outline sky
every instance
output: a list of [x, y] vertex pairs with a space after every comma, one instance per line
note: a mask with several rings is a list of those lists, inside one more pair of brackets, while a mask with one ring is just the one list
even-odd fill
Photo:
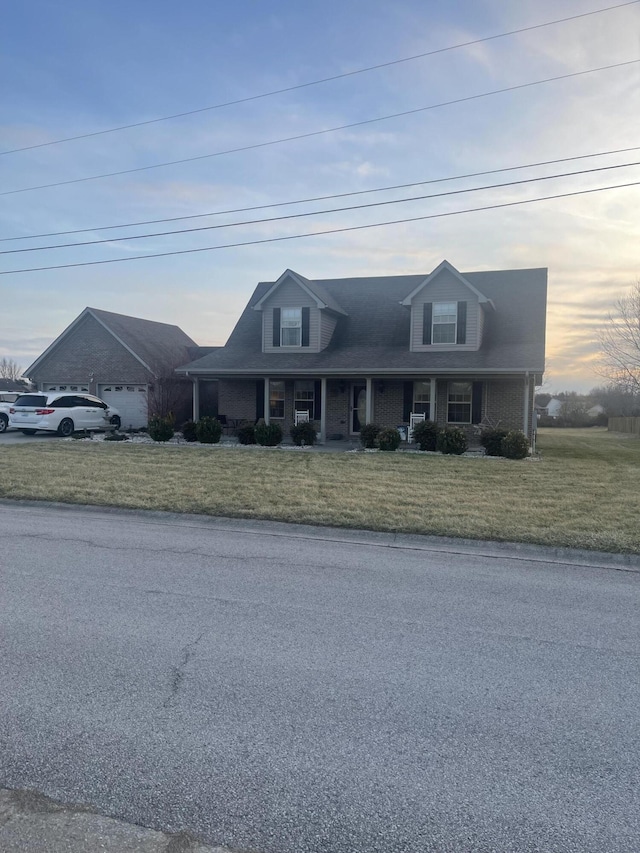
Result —
[[[438, 3], [431, 0], [309, 0], [305, 2], [124, 0], [31, 1], [4, 6], [0, 67], [0, 272], [0, 323], [0, 354], [25, 368], [88, 306], [178, 325], [201, 346], [224, 344], [258, 281], [276, 280], [288, 267], [311, 279], [430, 272], [445, 258], [462, 272], [547, 266], [549, 274], [545, 391], [586, 390], [604, 382], [598, 372], [598, 333], [616, 302], [640, 275], [640, 2], [621, 6], [605, 0], [466, 0]], [[414, 221], [306, 237], [298, 235], [409, 219]], [[635, 183], [639, 185], [536, 201], [542, 197]], [[101, 244], [32, 251], [37, 247], [98, 240]], [[538, 181], [531, 179], [605, 167], [617, 168]], [[607, 11], [547, 26], [539, 25], [602, 9]], [[177, 221], [104, 229], [161, 219], [196, 217]], [[335, 209], [382, 202], [398, 202], [341, 212]], [[74, 264], [85, 265], [25, 272], [19, 270]], [[189, 234], [157, 233], [205, 227]], [[156, 119], [187, 112], [193, 114], [162, 121]], [[124, 236], [157, 235], [126, 242]]]

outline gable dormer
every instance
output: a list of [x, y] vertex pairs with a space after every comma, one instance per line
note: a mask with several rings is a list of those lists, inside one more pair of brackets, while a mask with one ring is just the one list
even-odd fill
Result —
[[262, 312], [262, 351], [272, 353], [317, 353], [328, 346], [336, 326], [339, 315], [345, 313], [321, 286], [290, 270], [286, 270], [255, 305], [254, 309]]
[[493, 310], [493, 303], [479, 291], [447, 261], [445, 260], [400, 303], [411, 309], [410, 339], [410, 351], [477, 351], [481, 345], [486, 310]]

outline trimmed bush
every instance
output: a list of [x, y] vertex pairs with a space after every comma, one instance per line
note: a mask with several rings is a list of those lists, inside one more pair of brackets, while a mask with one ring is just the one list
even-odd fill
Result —
[[295, 445], [300, 446], [311, 446], [315, 444], [317, 437], [317, 432], [312, 423], [310, 422], [306, 422], [291, 427], [290, 434]]
[[502, 455], [510, 459], [524, 459], [528, 454], [529, 448], [529, 444], [528, 440], [522, 431], [518, 430], [512, 430], [503, 438], [501, 446], [502, 450]]
[[480, 441], [485, 450], [486, 455], [495, 457], [502, 456], [502, 442], [509, 432], [505, 430], [493, 428], [491, 429], [484, 429], [481, 434]]
[[377, 440], [378, 446], [381, 451], [395, 451], [399, 447], [401, 439], [399, 431], [395, 428], [385, 428], [378, 433]]
[[243, 423], [237, 428], [236, 433], [239, 444], [244, 445], [256, 445], [255, 429], [254, 424], [250, 422]]
[[188, 442], [197, 442], [197, 425], [194, 421], [190, 420], [183, 424], [182, 429], [182, 435], [184, 440]]
[[196, 426], [196, 432], [198, 441], [207, 444], [214, 444], [219, 442], [222, 432], [222, 426], [216, 418], [205, 416], [199, 420]]
[[377, 437], [380, 431], [380, 427], [372, 422], [361, 426], [360, 433], [360, 440], [364, 449], [375, 449]]
[[154, 415], [149, 418], [148, 429], [149, 436], [156, 442], [165, 442], [171, 439], [174, 435], [174, 427], [173, 418], [170, 416], [163, 417], [158, 415]]
[[416, 423], [413, 430], [413, 441], [417, 443], [421, 451], [436, 451], [437, 437], [439, 432], [439, 428], [433, 421], [425, 420], [425, 421]]
[[437, 437], [437, 450], [444, 454], [462, 455], [467, 449], [467, 439], [463, 430], [457, 427], [447, 427], [440, 431]]
[[280, 444], [282, 440], [282, 429], [278, 423], [274, 423], [266, 424], [264, 420], [260, 419], [254, 428], [256, 442], [262, 446], [276, 446]]

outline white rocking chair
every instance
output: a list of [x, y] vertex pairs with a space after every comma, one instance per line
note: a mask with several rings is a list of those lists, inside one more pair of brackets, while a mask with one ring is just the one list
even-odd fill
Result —
[[424, 422], [426, 418], [424, 413], [416, 413], [412, 412], [410, 415], [410, 423], [408, 433], [408, 441], [411, 442], [413, 441], [413, 433], [414, 427], [417, 423]]
[[308, 410], [298, 411], [296, 410], [294, 413], [294, 422], [295, 426], [304, 423], [309, 423], [310, 419]]

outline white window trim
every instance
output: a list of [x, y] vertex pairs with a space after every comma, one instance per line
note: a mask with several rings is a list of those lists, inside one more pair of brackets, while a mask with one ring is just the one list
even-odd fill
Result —
[[[473, 411], [473, 384], [470, 382], [459, 380], [451, 380], [447, 386], [447, 423], [455, 425], [469, 425], [472, 423]], [[456, 401], [452, 402], [450, 399], [451, 394], [450, 389], [453, 384], [463, 384], [468, 385], [470, 389], [469, 394], [469, 404]], [[449, 407], [452, 405], [469, 405], [469, 420], [457, 420], [455, 421], [449, 420]]]
[[435, 379], [425, 379], [423, 380], [414, 380], [413, 385], [413, 389], [412, 412], [416, 412], [416, 405], [425, 405], [423, 401], [416, 400], [416, 385], [418, 381], [429, 385], [429, 397], [428, 412], [425, 412], [425, 419], [433, 421], [435, 420], [434, 414], [435, 398]]
[[[309, 416], [312, 421], [314, 418], [315, 406], [316, 402], [315, 397], [315, 380], [294, 380], [293, 405], [294, 418], [295, 416], [295, 412], [304, 409], [310, 406]], [[312, 386], [311, 391], [311, 397], [306, 399], [297, 396], [298, 392], [297, 387], [300, 382], [308, 382]], [[309, 393], [308, 390], [302, 393]], [[302, 404], [301, 406], [297, 404]]]
[[[302, 307], [290, 307], [286, 308], [281, 308], [280, 321], [280, 344], [281, 348], [301, 348], [302, 344]], [[284, 344], [284, 333], [285, 329], [296, 329], [299, 334], [299, 341], [295, 344]], [[298, 316], [296, 325], [285, 325], [284, 318], [284, 311], [294, 311], [298, 312]]]
[[[436, 347], [441, 346], [452, 346], [457, 344], [458, 309], [457, 301], [441, 302], [432, 302], [432, 312], [431, 345]], [[451, 321], [443, 322], [436, 322], [436, 305], [454, 305], [455, 318], [452, 324]], [[453, 325], [453, 341], [435, 342], [435, 330], [436, 326], [446, 326]]]

